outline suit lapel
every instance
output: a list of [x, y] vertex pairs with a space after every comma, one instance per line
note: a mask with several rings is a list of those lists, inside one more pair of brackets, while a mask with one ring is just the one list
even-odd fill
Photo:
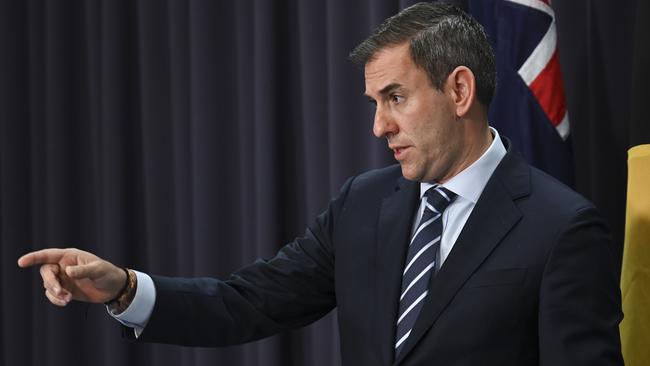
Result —
[[421, 312], [399, 358], [395, 363], [399, 363], [413, 348], [438, 318], [460, 289], [469, 278], [480, 266], [509, 231], [521, 219], [521, 213], [512, 200], [527, 194], [529, 190], [529, 171], [527, 165], [516, 156], [508, 152], [488, 183], [474, 208], [452, 250], [436, 277], [431, 281], [429, 293], [426, 299]]
[[376, 313], [373, 318], [377, 327], [378, 352], [381, 354], [382, 364], [388, 365], [392, 363], [394, 356], [394, 345], [395, 325], [397, 314], [398, 301], [401, 284], [401, 275], [406, 249], [406, 244], [409, 239], [413, 218], [417, 208], [419, 194], [419, 184], [400, 178], [400, 185], [394, 194], [386, 198], [382, 203], [378, 221], [377, 254], [377, 263], [375, 283], [375, 309]]

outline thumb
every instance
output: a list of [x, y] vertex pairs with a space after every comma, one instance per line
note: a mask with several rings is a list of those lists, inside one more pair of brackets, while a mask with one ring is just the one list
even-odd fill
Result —
[[100, 261], [94, 261], [87, 264], [70, 266], [66, 267], [65, 270], [67, 276], [73, 279], [79, 279], [88, 278], [93, 279], [101, 276], [101, 265]]

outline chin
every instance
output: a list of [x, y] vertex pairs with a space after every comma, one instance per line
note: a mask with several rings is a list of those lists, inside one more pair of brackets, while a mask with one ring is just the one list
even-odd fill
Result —
[[409, 169], [409, 168], [402, 165], [401, 167], [402, 171], [402, 174], [404, 178], [410, 181], [418, 182], [422, 181], [422, 175], [415, 171], [412, 170], [414, 169]]

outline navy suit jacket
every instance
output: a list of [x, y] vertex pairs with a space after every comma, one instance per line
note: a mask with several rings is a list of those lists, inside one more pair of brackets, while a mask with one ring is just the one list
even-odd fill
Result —
[[415, 326], [398, 360], [394, 355], [394, 338], [402, 270], [413, 219], [419, 200], [419, 184], [405, 180], [398, 165], [365, 173], [348, 180], [326, 210], [307, 229], [305, 235], [282, 248], [274, 258], [255, 262], [222, 281], [208, 278], [186, 279], [153, 276], [157, 292], [156, 304], [150, 319], [139, 340], [200, 346], [219, 346], [246, 342], [311, 323], [337, 307], [344, 365], [418, 365], [579, 366], [622, 365], [618, 327], [622, 316], [618, 283], [608, 230], [592, 204], [554, 179], [526, 164], [519, 156], [509, 150], [491, 177], [445, 263], [431, 282], [429, 293]]

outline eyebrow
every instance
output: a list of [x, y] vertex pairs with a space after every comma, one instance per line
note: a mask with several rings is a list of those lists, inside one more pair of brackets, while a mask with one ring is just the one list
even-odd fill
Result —
[[[395, 90], [401, 88], [402, 86], [401, 84], [397, 83], [393, 83], [389, 84], [380, 90], [379, 93], [380, 95], [385, 96], [389, 94]], [[364, 94], [368, 97], [371, 98], [368, 94]]]

